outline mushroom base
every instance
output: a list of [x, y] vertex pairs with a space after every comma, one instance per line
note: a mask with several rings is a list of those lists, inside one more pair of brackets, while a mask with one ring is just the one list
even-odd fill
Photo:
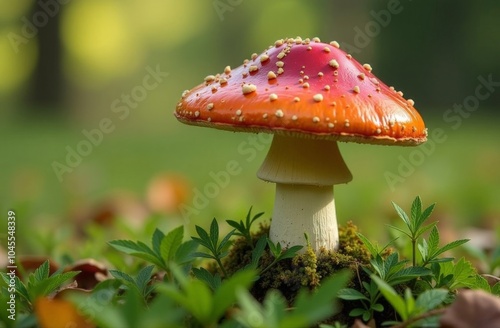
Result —
[[[369, 266], [370, 253], [357, 234], [358, 229], [351, 221], [339, 226], [339, 247], [337, 251], [330, 251], [323, 249], [316, 251], [309, 247], [305, 247], [301, 253], [293, 257], [280, 261], [273, 265], [275, 258], [271, 251], [266, 246], [259, 263], [259, 267], [264, 268], [271, 266], [269, 270], [262, 272], [250, 291], [257, 301], [262, 303], [270, 290], [278, 290], [285, 298], [288, 305], [293, 306], [299, 291], [306, 288], [312, 291], [321, 285], [322, 280], [336, 274], [340, 271], [346, 269], [354, 273], [349, 287], [359, 290], [364, 289], [360, 284], [360, 280], [370, 279], [367, 274], [359, 266]], [[269, 235], [269, 224], [265, 221], [261, 221], [260, 226], [252, 232], [252, 242], [250, 246], [247, 238], [241, 237], [235, 239], [233, 244], [229, 250], [228, 256], [223, 259], [223, 265], [229, 276], [250, 265], [256, 243], [261, 237]], [[359, 305], [354, 302], [340, 300], [343, 310], [335, 316], [322, 322], [331, 324], [335, 321], [347, 323], [350, 328], [355, 318], [348, 316], [349, 312]], [[212, 261], [208, 268], [210, 272], [222, 274], [219, 267]], [[394, 312], [390, 311], [379, 321], [392, 320], [394, 316]]]
[[273, 217], [269, 235], [270, 239], [275, 243], [279, 242], [284, 247], [288, 247], [296, 245], [306, 245], [305, 233], [307, 234], [310, 245], [313, 249], [318, 250], [323, 247], [328, 250], [334, 250], [338, 249], [339, 239], [333, 191], [333, 186], [318, 186], [287, 184], [276, 183], [276, 196]]

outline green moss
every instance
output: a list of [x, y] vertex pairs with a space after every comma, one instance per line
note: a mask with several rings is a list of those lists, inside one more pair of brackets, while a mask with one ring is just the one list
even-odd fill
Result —
[[[352, 287], [358, 285], [357, 278], [362, 270], [358, 270], [359, 266], [368, 264], [370, 257], [369, 252], [356, 234], [358, 229], [351, 221], [344, 226], [339, 228], [339, 249], [335, 251], [328, 251], [322, 248], [317, 253], [310, 247], [306, 247], [304, 252], [290, 259], [286, 259], [279, 262], [262, 274], [259, 280], [254, 285], [251, 292], [257, 300], [262, 301], [269, 289], [276, 289], [280, 291], [291, 305], [299, 290], [305, 288], [312, 290], [316, 288], [321, 284], [321, 280], [343, 269], [348, 269], [354, 272], [355, 279], [351, 282]], [[249, 264], [251, 260], [252, 248], [244, 238], [237, 238], [223, 264], [230, 275]], [[252, 236], [254, 245], [262, 235], [269, 235], [269, 225], [261, 224], [258, 229]], [[264, 268], [271, 264], [274, 258], [267, 247], [260, 261], [259, 267]]]

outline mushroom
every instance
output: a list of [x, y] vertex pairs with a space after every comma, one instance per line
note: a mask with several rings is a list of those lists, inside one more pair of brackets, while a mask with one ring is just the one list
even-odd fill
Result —
[[370, 64], [362, 65], [340, 49], [338, 42], [322, 43], [317, 37], [312, 40], [292, 39], [279, 40], [261, 54], [244, 61], [243, 65], [231, 70], [228, 65], [222, 74], [208, 76], [202, 84], [184, 92], [174, 114], [183, 123], [234, 131], [274, 133], [270, 149], [257, 175], [260, 179], [276, 183], [276, 195], [269, 238], [286, 246], [305, 244], [304, 233], [308, 235], [309, 241], [314, 250], [318, 250], [323, 247], [328, 250], [338, 249], [338, 235], [333, 186], [351, 181], [352, 176], [339, 151], [337, 141], [390, 145], [414, 146], [426, 141], [427, 129], [412, 100], [403, 98], [402, 93], [386, 85], [373, 75]]

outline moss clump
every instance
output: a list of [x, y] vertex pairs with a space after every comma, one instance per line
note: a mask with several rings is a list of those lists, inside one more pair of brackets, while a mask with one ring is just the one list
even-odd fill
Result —
[[[257, 300], [262, 301], [269, 289], [276, 289], [280, 291], [291, 305], [299, 290], [305, 288], [312, 290], [318, 287], [323, 279], [343, 269], [349, 269], [355, 273], [354, 278], [360, 275], [363, 270], [358, 270], [359, 266], [368, 264], [370, 257], [368, 250], [356, 234], [358, 229], [351, 221], [339, 228], [339, 249], [335, 251], [328, 251], [321, 248], [317, 253], [310, 247], [306, 247], [305, 251], [290, 259], [286, 259], [277, 263], [268, 270], [261, 274], [260, 278], [254, 285], [251, 292]], [[228, 274], [232, 274], [250, 263], [252, 254], [252, 246], [243, 238], [237, 238], [223, 264]], [[269, 225], [262, 223], [252, 237], [254, 246], [260, 237], [269, 233]], [[260, 260], [259, 267], [264, 268], [271, 264], [274, 258], [267, 247]], [[353, 279], [351, 287], [356, 288], [358, 284], [357, 279]]]

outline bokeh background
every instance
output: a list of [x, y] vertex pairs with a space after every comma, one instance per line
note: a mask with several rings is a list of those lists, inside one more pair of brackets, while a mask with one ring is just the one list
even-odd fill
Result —
[[[318, 37], [327, 42], [336, 40], [361, 63], [370, 62], [377, 76], [413, 99], [431, 131], [441, 128], [447, 138], [426, 153], [422, 149], [350, 144], [341, 144], [341, 150], [355, 178], [351, 183], [336, 187], [336, 203], [340, 224], [352, 219], [365, 234], [375, 239], [388, 238], [386, 224], [395, 220], [391, 200], [407, 209], [415, 195], [420, 195], [425, 205], [438, 202], [434, 217], [452, 236], [471, 233], [472, 227], [492, 232], [498, 229], [500, 218], [500, 19], [500, 1], [400, 1], [196, 0], [169, 1], [155, 0], [80, 0], [66, 1], [0, 0], [0, 202], [3, 218], [9, 208], [17, 212], [18, 244], [24, 254], [66, 252], [74, 256], [99, 256], [94, 248], [85, 246], [100, 237], [105, 242], [111, 232], [141, 238], [157, 225], [166, 230], [184, 223], [191, 230], [195, 224], [206, 226], [213, 217], [223, 219], [243, 219], [250, 206], [271, 216], [275, 186], [256, 179], [255, 175], [268, 147], [263, 138], [250, 156], [238, 147], [247, 147], [248, 135], [187, 126], [176, 121], [172, 114], [183, 90], [199, 84], [206, 75], [221, 72], [226, 65], [238, 66], [254, 52], [259, 53], [277, 39], [287, 37]], [[210, 194], [207, 201], [196, 199], [197, 189], [201, 194], [214, 180], [210, 173], [224, 171], [228, 162], [235, 160], [242, 167], [241, 173], [230, 177], [230, 182]], [[487, 98], [478, 100], [475, 93], [482, 78], [491, 81]], [[160, 72], [152, 89], [141, 89], [145, 77], [155, 70]], [[107, 124], [98, 140], [91, 144], [86, 134], [101, 128], [101, 124]], [[411, 169], [401, 167], [403, 160], [413, 158]], [[465, 104], [474, 111], [457, 110]], [[397, 181], [388, 179], [392, 174], [401, 176]], [[67, 155], [79, 149], [84, 155]]]

